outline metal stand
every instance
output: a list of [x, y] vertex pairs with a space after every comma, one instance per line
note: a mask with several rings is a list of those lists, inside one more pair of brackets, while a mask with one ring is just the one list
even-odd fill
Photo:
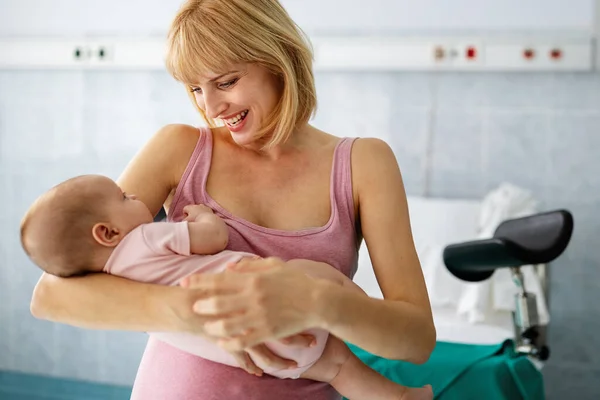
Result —
[[542, 361], [548, 360], [549, 354], [549, 349], [540, 335], [540, 329], [536, 298], [535, 294], [526, 292], [523, 276], [519, 267], [512, 267], [511, 272], [512, 278], [519, 291], [515, 296], [516, 307], [513, 316], [515, 330], [516, 350], [518, 353], [525, 354], [535, 357]]

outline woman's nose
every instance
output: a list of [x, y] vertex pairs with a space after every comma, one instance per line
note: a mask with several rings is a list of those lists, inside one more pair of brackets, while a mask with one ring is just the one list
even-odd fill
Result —
[[227, 105], [223, 98], [222, 98], [221, 94], [212, 92], [214, 93], [205, 93], [204, 96], [205, 112], [208, 117], [213, 119], [223, 115], [224, 111], [227, 109]]
[[137, 200], [137, 196], [133, 194], [131, 194], [127, 196], [132, 200]]

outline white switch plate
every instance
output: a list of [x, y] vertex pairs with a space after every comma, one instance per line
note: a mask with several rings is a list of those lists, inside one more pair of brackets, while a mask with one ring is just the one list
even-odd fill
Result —
[[[594, 68], [596, 55], [594, 51], [595, 43], [591, 37], [541, 37], [533, 38], [529, 36], [497, 37], [422, 37], [315, 37], [311, 38], [315, 58], [314, 67], [316, 71], [590, 71]], [[90, 39], [0, 39], [0, 69], [65, 69], [78, 68], [95, 69], [164, 70], [165, 38], [136, 39], [111, 37]], [[554, 48], [559, 48], [563, 55], [560, 60], [552, 60], [547, 54]], [[523, 50], [530, 47], [537, 55], [529, 61], [523, 57]], [[468, 47], [473, 47], [476, 53], [474, 58], [465, 57]], [[78, 58], [73, 55], [79, 50], [82, 55]], [[103, 57], [98, 56], [103, 50]]]

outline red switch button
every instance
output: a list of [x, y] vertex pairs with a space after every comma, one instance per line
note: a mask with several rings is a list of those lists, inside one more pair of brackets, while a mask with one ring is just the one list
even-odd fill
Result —
[[524, 58], [530, 60], [534, 58], [535, 54], [534, 50], [529, 48], [527, 49], [525, 49], [523, 53]]
[[476, 48], [472, 47], [468, 47], [466, 51], [466, 55], [467, 59], [475, 59], [477, 56], [477, 52]]
[[559, 49], [555, 49], [557, 48], [550, 50], [550, 57], [555, 60], [561, 59], [563, 54], [562, 51]]

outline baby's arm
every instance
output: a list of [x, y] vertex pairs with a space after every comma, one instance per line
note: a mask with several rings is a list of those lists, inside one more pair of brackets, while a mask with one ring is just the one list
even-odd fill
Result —
[[193, 254], [204, 255], [217, 253], [225, 249], [228, 243], [228, 228], [222, 219], [213, 213], [211, 209], [202, 205], [192, 205], [184, 207], [184, 212], [186, 216], [185, 220], [188, 221], [188, 228], [190, 239], [190, 252]]

